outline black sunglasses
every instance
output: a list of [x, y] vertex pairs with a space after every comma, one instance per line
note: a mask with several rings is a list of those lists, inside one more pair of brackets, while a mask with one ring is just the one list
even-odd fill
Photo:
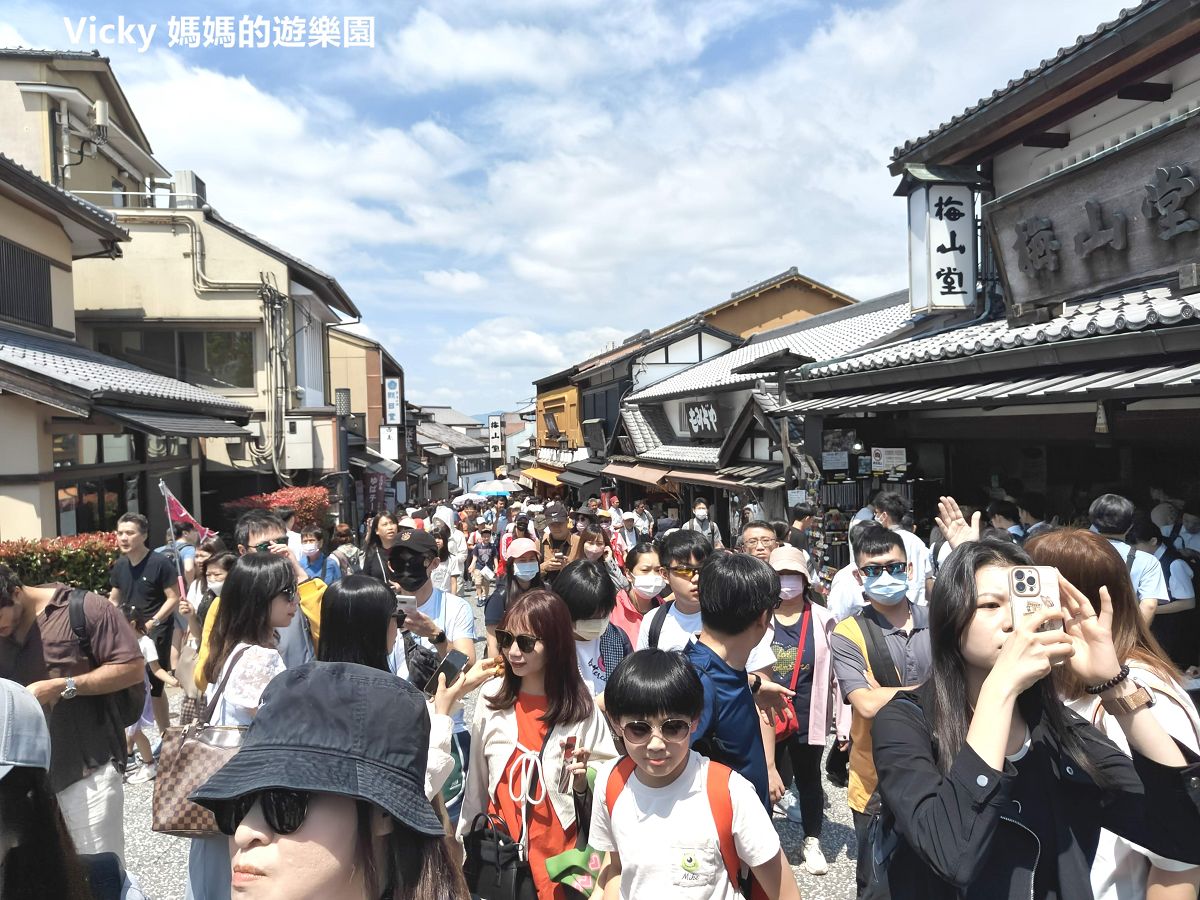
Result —
[[868, 564], [860, 567], [863, 574], [868, 577], [877, 577], [886, 571], [890, 575], [898, 577], [905, 574], [908, 566], [906, 562], [895, 562], [887, 564]]
[[691, 722], [681, 719], [667, 719], [660, 726], [656, 727], [645, 721], [634, 721], [623, 724], [621, 730], [625, 743], [637, 746], [647, 743], [656, 731], [666, 743], [679, 743], [687, 739], [691, 731]]
[[260, 803], [264, 818], [274, 833], [281, 835], [293, 834], [302, 826], [307, 816], [311, 792], [271, 788], [235, 798], [222, 806], [215, 815], [217, 827], [224, 835], [233, 836], [237, 828], [256, 803]]
[[268, 552], [273, 545], [288, 545], [288, 538], [284, 536], [258, 542], [254, 548], [257, 552]]
[[527, 634], [514, 634], [505, 630], [497, 629], [495, 633], [498, 645], [501, 650], [508, 650], [515, 642], [522, 653], [533, 653], [540, 638]]

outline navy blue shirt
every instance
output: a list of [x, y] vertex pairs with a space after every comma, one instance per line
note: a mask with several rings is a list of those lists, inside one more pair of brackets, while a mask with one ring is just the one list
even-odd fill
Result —
[[[772, 671], [774, 682], [790, 688], [804, 617], [803, 613], [793, 624], [785, 625], [773, 619], [774, 632], [771, 648], [777, 659]], [[810, 620], [804, 647], [800, 653], [800, 665], [795, 686], [795, 695], [792, 700], [794, 710], [801, 725], [801, 731], [806, 733], [811, 699], [813, 670], [815, 650], [813, 626], [820, 627], [809, 611]]]
[[704, 689], [704, 705], [697, 728], [691, 739], [692, 746], [713, 760], [726, 765], [750, 781], [766, 808], [770, 809], [766, 760], [756, 705], [748, 683], [746, 671], [732, 668], [707, 646], [697, 642], [690, 642], [683, 652], [698, 674]]

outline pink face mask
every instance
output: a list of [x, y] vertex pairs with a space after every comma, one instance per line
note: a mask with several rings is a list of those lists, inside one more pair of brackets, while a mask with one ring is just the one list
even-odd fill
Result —
[[588, 560], [595, 561], [603, 556], [605, 548], [592, 545], [585, 545], [585, 555]]

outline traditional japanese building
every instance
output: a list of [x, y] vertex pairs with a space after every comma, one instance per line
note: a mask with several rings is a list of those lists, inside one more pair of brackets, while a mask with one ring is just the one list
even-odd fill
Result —
[[[826, 499], [854, 508], [886, 477], [918, 496], [917, 515], [931, 515], [930, 498], [947, 489], [974, 503], [1004, 492], [1035, 491], [1047, 495], [1051, 513], [1067, 521], [1085, 510], [1089, 499], [1110, 488], [1146, 505], [1153, 487], [1177, 496], [1196, 496], [1200, 489], [1195, 437], [1200, 431], [1200, 33], [1193, 5], [1149, 0], [1080, 39], [933, 131], [896, 149], [890, 168], [909, 204], [911, 289], [914, 314], [938, 325], [864, 352], [810, 362], [791, 375], [777, 416], [803, 416], [810, 447], [829, 440], [845, 449], [824, 468]], [[953, 270], [968, 272], [961, 284]]]

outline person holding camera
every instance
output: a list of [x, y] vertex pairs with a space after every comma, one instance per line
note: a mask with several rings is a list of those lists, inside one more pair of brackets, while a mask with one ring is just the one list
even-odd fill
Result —
[[[1099, 587], [1099, 607], [1060, 575], [1058, 604], [1028, 604], [1031, 612], [1013, 611], [1014, 569], [1034, 565], [1025, 551], [1007, 540], [960, 540], [973, 530], [960, 516], [948, 516], [945, 501], [938, 524], [957, 547], [938, 574], [929, 608], [933, 667], [929, 678], [918, 690], [902, 692], [876, 715], [872, 734], [882, 810], [876, 823], [872, 879], [866, 896], [894, 898], [1025, 897], [1091, 900], [1091, 867], [1102, 828], [1162, 856], [1192, 864], [1200, 862], [1200, 758], [1173, 740], [1153, 715], [1151, 693], [1133, 679], [1114, 648], [1109, 590]], [[1058, 664], [1119, 723], [1133, 758], [1110, 743], [1095, 727], [1063, 706], [1051, 675]], [[1041, 595], [1053, 594], [1048, 585], [1037, 584]]]

